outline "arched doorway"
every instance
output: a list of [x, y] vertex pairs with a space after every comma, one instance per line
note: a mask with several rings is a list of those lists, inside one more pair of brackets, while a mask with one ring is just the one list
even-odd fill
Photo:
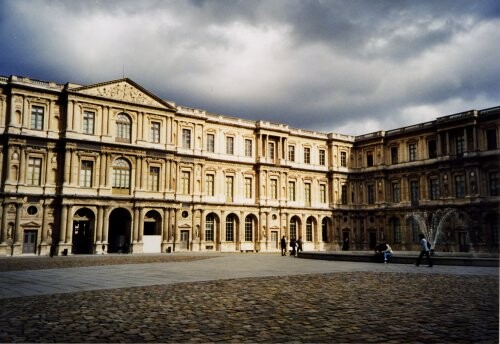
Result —
[[161, 242], [162, 244], [161, 229], [162, 224], [161, 215], [157, 211], [153, 210], [147, 212], [144, 218], [143, 245], [143, 253], [161, 253]]
[[117, 208], [112, 211], [109, 217], [108, 244], [108, 253], [129, 253], [130, 249], [131, 235], [131, 216], [128, 210], [121, 208]]
[[95, 218], [94, 214], [90, 209], [86, 208], [80, 208], [75, 214], [73, 220], [72, 248], [72, 254], [92, 254], [94, 250], [94, 236], [93, 236], [95, 224]]

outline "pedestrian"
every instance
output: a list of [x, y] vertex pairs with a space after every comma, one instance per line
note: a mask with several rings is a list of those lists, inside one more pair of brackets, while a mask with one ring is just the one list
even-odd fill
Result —
[[392, 257], [393, 251], [392, 253], [392, 249], [389, 244], [388, 244], [384, 241], [376, 246], [375, 250], [375, 254], [376, 256], [378, 261], [382, 261], [382, 259], [384, 263], [388, 263], [388, 258]]
[[297, 243], [297, 257], [299, 253], [299, 252], [303, 251], [302, 246], [303, 243], [301, 237], [299, 237], [299, 238], [296, 243]]
[[286, 256], [286, 253], [287, 245], [285, 236], [283, 236], [280, 242], [281, 250], [281, 254], [282, 256]]
[[292, 238], [290, 242], [290, 246], [292, 249], [290, 254], [291, 258], [292, 256], [295, 257], [296, 253], [296, 239], [294, 238]]
[[428, 262], [428, 266], [432, 268], [433, 264], [430, 254], [430, 251], [427, 240], [425, 239], [425, 235], [421, 233], [422, 234], [419, 234], [421, 250], [419, 255], [417, 259], [416, 266], [419, 266], [423, 257], [425, 254]]

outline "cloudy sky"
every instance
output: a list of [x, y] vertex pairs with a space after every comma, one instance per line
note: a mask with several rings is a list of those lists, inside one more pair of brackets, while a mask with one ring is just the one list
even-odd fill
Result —
[[473, 109], [481, 109], [500, 105], [500, 0], [364, 1], [342, 0], [241, 0], [223, 1], [185, 0], [179, 1], [119, 0], [0, 0], [0, 76], [16, 75], [61, 83], [72, 82], [86, 85], [120, 78], [125, 75], [160, 97], [180, 104], [230, 116], [283, 123], [296, 128], [356, 135], [429, 121], [441, 116]]

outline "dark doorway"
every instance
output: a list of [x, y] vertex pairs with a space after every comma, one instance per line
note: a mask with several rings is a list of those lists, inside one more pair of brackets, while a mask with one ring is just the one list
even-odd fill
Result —
[[375, 231], [370, 231], [369, 234], [369, 248], [374, 250], [377, 244], [377, 236]]
[[130, 249], [131, 235], [131, 218], [130, 214], [127, 210], [122, 208], [119, 208], [112, 211], [109, 218], [108, 243], [108, 253], [129, 253]]
[[94, 215], [92, 211], [86, 208], [82, 208], [77, 211], [74, 217], [73, 227], [72, 246], [72, 254], [93, 254], [93, 246], [94, 240], [93, 236], [94, 220]]
[[464, 231], [460, 231], [459, 233], [458, 231], [459, 247], [459, 252], [469, 252], [469, 247], [468, 232]]

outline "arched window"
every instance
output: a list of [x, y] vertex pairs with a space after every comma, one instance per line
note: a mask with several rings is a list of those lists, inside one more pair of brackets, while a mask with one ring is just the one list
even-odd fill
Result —
[[113, 189], [124, 190], [130, 190], [130, 179], [131, 169], [129, 164], [127, 160], [120, 158], [113, 161]]
[[322, 236], [323, 242], [329, 242], [328, 237], [328, 220], [325, 216], [322, 221]]
[[232, 242], [233, 240], [234, 242], [234, 232], [235, 222], [234, 215], [228, 215], [226, 219], [226, 241]]
[[290, 229], [289, 227], [290, 232], [289, 234], [290, 240], [295, 239], [296, 239], [297, 224], [297, 220], [294, 218], [292, 218], [290, 222]]
[[393, 237], [394, 243], [401, 243], [401, 231], [400, 220], [397, 218], [392, 218], [390, 221], [393, 234]]
[[306, 241], [312, 241], [313, 239], [313, 219], [310, 217], [309, 217], [306, 222]]
[[215, 225], [214, 216], [210, 214], [206, 216], [205, 227], [205, 240], [213, 242], [214, 240], [214, 231]]
[[121, 113], [117, 115], [116, 124], [116, 136], [119, 141], [124, 142], [131, 142], [131, 121], [129, 116], [124, 113]]
[[253, 223], [252, 218], [249, 214], [245, 219], [245, 241], [252, 241], [253, 239]]

